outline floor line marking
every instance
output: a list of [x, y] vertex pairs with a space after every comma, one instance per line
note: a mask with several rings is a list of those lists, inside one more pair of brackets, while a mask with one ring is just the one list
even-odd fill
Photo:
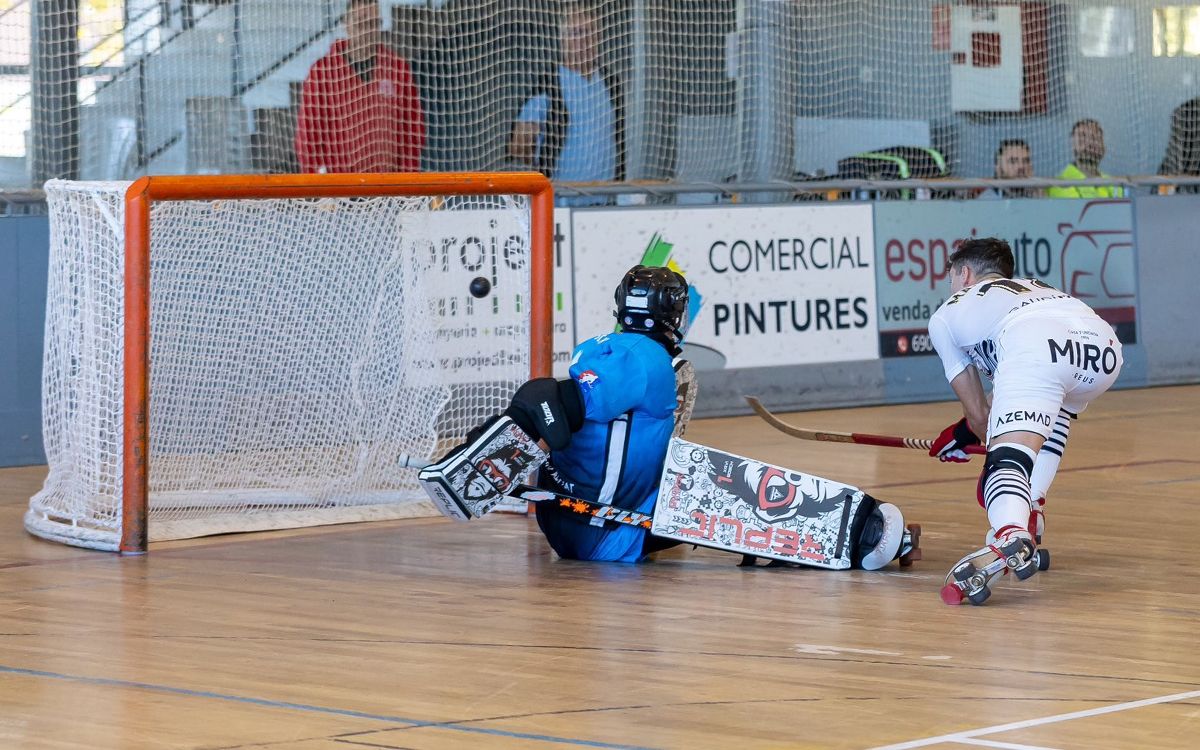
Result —
[[997, 748], [1000, 750], [1056, 750], [1058, 749], [1041, 746], [1037, 746], [988, 740], [969, 738], [965, 738], [954, 741], [958, 744], [962, 744], [993, 748]]
[[0, 673], [53, 679], [96, 686], [119, 687], [190, 697], [197, 697], [265, 707], [371, 720], [387, 723], [403, 725], [408, 728], [430, 728], [518, 739], [524, 739], [608, 750], [651, 750], [644, 747], [497, 729], [464, 725], [454, 721], [441, 722], [420, 720], [397, 716], [259, 698], [126, 680], [59, 673], [0, 665]]
[[1027, 728], [1139, 708], [1158, 704], [1185, 700], [1195, 697], [1200, 697], [1200, 689], [1186, 692], [1151, 698], [1062, 714], [992, 726], [883, 746], [874, 747], [869, 750], [909, 750], [940, 743], [961, 741], [979, 736]]

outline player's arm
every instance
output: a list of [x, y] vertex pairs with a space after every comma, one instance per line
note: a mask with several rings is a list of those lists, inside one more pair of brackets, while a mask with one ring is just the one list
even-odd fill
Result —
[[512, 159], [522, 164], [532, 165], [534, 158], [535, 146], [540, 130], [540, 125], [536, 122], [516, 122], [513, 128], [509, 148], [509, 152]]
[[527, 100], [515, 122], [510, 136], [509, 151], [510, 157], [516, 161], [531, 166], [535, 163], [537, 143], [541, 131], [542, 123], [546, 120], [549, 104], [549, 98], [545, 95], [538, 95]]
[[958, 398], [963, 408], [964, 415], [971, 430], [977, 436], [986, 434], [989, 415], [989, 404], [978, 371], [973, 365], [969, 365], [950, 381], [950, 386]]
[[682, 437], [689, 425], [697, 394], [697, 385], [694, 367], [691, 362], [681, 357], [676, 357], [672, 362], [676, 378], [676, 406], [674, 418], [675, 424], [672, 434], [673, 437]]
[[977, 369], [973, 366], [965, 353], [957, 344], [947, 323], [938, 310], [930, 320], [928, 329], [931, 341], [941, 360], [946, 377], [963, 407], [965, 418], [947, 427], [934, 440], [928, 455], [935, 457], [944, 462], [969, 462], [969, 455], [963, 450], [968, 446], [982, 443], [976, 428], [983, 427], [985, 436], [989, 409]]
[[502, 412], [494, 415], [468, 432], [463, 442], [451, 449], [439, 462], [479, 445], [484, 435], [490, 432], [499, 421], [506, 418], [526, 436], [535, 441], [541, 441], [551, 450], [561, 450], [569, 445], [572, 434], [582, 428], [585, 415], [585, 407], [579, 385], [573, 380], [557, 380], [547, 377], [529, 380], [515, 392], [508, 407]]
[[642, 356], [648, 350], [668, 361], [658, 344], [646, 339], [634, 348], [611, 348], [603, 345], [594, 348], [572, 365], [570, 371], [572, 378], [577, 381], [584, 406], [586, 419], [597, 422], [609, 422], [627, 412], [644, 405], [650, 381], [648, 369], [655, 367]]

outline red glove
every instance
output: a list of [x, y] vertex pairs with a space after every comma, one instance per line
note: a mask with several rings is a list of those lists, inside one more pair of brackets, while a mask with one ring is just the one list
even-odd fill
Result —
[[980, 438], [973, 433], [964, 417], [942, 431], [932, 444], [929, 455], [935, 457], [944, 462], [956, 462], [960, 463], [969, 461], [970, 457], [964, 450], [967, 446], [982, 444]]

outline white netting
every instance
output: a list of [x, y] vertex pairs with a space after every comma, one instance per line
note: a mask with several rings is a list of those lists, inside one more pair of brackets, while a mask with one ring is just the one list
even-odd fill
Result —
[[[505, 407], [514, 389], [529, 376], [529, 201], [520, 195], [480, 198], [379, 198], [155, 202], [151, 214], [150, 539], [157, 540], [217, 533], [432, 514], [410, 470], [396, 468], [397, 455], [435, 456], [480, 421]], [[124, 183], [72, 183], [48, 182], [52, 237], [43, 382], [44, 437], [50, 471], [44, 489], [34, 497], [25, 522], [32, 532], [76, 544], [110, 549], [117, 543], [121, 514], [124, 279]], [[478, 300], [468, 292], [472, 279], [481, 276], [492, 282], [488, 295]]]
[[[380, 66], [362, 80], [336, 54], [322, 86], [303, 86], [311, 70], [345, 35], [344, 0], [84, 0], [77, 6], [64, 0], [0, 0], [0, 185], [17, 186], [46, 175], [76, 174], [85, 179], [128, 179], [144, 173], [292, 172], [326, 163], [320, 155], [297, 159], [297, 122], [303, 108], [335, 132], [362, 131], [365, 117], [377, 131], [326, 165], [332, 170], [350, 162], [360, 170], [496, 170], [518, 161], [510, 150], [517, 120], [537, 113], [527, 100], [563, 84], [557, 65], [573, 54], [596, 66], [591, 90], [569, 107], [570, 128], [586, 145], [564, 144], [554, 179], [758, 180], [838, 170], [838, 160], [868, 148], [899, 145], [936, 147], [947, 156], [951, 175], [991, 177], [997, 144], [1008, 137], [1029, 141], [1036, 175], [1055, 176], [1072, 158], [1070, 127], [1083, 117], [1099, 119], [1107, 138], [1106, 173], [1151, 174], [1161, 169], [1200, 171], [1195, 161], [1170, 158], [1169, 142], [1200, 153], [1200, 107], [1188, 108], [1172, 126], [1174, 108], [1196, 96], [1200, 62], [1200, 8], [1155, 0], [983, 3], [964, 0], [689, 0], [597, 0], [588, 21], [560, 25], [567, 3], [556, 0], [388, 0], [381, 5], [383, 49], [393, 51], [417, 86], [424, 145], [383, 147], [389, 127], [405, 143], [416, 137], [405, 85]], [[30, 46], [30, 30], [41, 17], [41, 43]], [[377, 97], [375, 116], [363, 109], [369, 97]]]

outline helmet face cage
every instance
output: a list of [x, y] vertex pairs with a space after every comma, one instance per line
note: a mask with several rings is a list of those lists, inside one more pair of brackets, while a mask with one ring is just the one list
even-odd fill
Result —
[[688, 284], [682, 275], [668, 268], [637, 265], [627, 272], [615, 291], [616, 315], [623, 331], [662, 335], [673, 344], [681, 341], [684, 334], [683, 328], [688, 308]]

